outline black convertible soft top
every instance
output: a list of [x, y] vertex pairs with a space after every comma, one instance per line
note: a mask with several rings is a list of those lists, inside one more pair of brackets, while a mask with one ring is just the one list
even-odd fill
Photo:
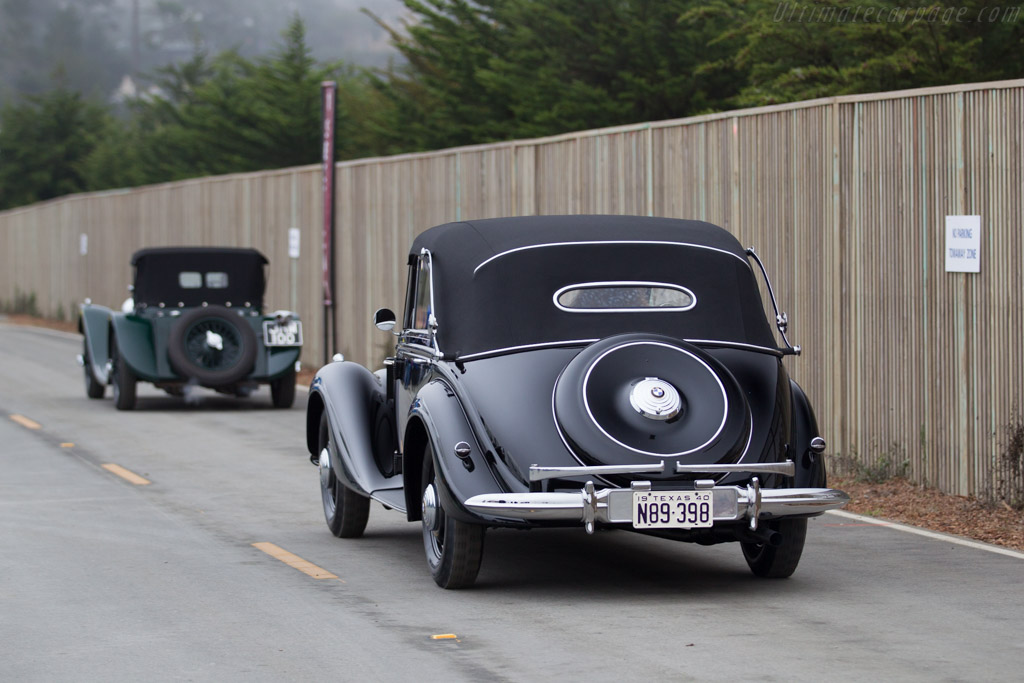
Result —
[[[412, 261], [426, 248], [431, 253], [439, 347], [448, 356], [465, 357], [523, 346], [597, 339], [618, 333], [644, 332], [697, 341], [739, 343], [774, 349], [778, 348], [767, 322], [757, 285], [744, 249], [730, 233], [707, 222], [653, 217], [573, 215], [502, 218], [449, 223], [429, 229], [416, 238], [409, 253]], [[596, 282], [655, 282], [680, 286], [694, 293], [696, 302], [692, 310], [582, 313], [563, 310], [554, 304], [554, 294], [565, 286]]]
[[[179, 302], [187, 306], [197, 306], [203, 303], [244, 305], [247, 301], [254, 308], [261, 309], [266, 282], [263, 267], [269, 262], [258, 250], [246, 248], [212, 247], [163, 247], [138, 250], [132, 257], [131, 264], [135, 267], [134, 290], [133, 294], [136, 304], [177, 306]], [[202, 278], [202, 286], [182, 288], [180, 276], [182, 272], [199, 273]], [[227, 286], [208, 287], [207, 273], [223, 273], [227, 275]], [[220, 284], [217, 280], [220, 276], [215, 276], [214, 283]]]

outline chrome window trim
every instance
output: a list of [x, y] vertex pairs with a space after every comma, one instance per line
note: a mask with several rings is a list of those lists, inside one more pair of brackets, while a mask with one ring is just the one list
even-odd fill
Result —
[[[426, 258], [427, 271], [428, 275], [427, 279], [429, 290], [428, 329], [410, 328], [402, 331], [402, 337], [411, 334], [425, 337], [434, 357], [441, 357], [443, 354], [437, 342], [437, 334], [438, 324], [435, 312], [434, 289], [432, 259], [432, 253], [427, 249], [422, 247], [419, 259]], [[416, 320], [415, 308], [411, 319]]]
[[736, 258], [749, 268], [751, 267], [748, 261], [731, 252], [721, 249], [704, 245], [682, 242], [650, 240], [597, 240], [593, 241], [584, 241], [549, 243], [523, 246], [501, 252], [490, 257], [479, 264], [474, 270], [474, 275], [484, 266], [497, 259], [512, 253], [541, 248], [565, 246], [596, 245], [638, 245], [645, 244], [649, 245], [676, 246], [690, 247], [718, 252]]
[[[659, 342], [645, 341], [638, 341], [616, 346], [606, 351], [593, 361], [587, 371], [582, 384], [582, 397], [584, 407], [593, 424], [611, 441], [630, 451], [647, 456], [663, 458], [684, 456], [701, 450], [718, 438], [724, 427], [729, 415], [729, 401], [723, 384], [718, 376], [703, 360], [683, 349]], [[587, 386], [593, 370], [602, 359], [613, 352], [636, 345], [647, 345], [660, 346], [689, 356], [703, 366], [714, 379], [721, 392], [724, 406], [722, 420], [716, 431], [708, 440], [696, 447], [682, 452], [662, 454], [646, 451], [632, 447], [616, 439], [611, 435], [598, 423], [591, 410], [587, 396]]]
[[414, 357], [421, 358], [425, 360], [435, 360], [441, 357], [439, 353], [430, 345], [416, 341], [409, 341], [407, 340], [402, 342], [397, 352], [401, 357]]
[[[596, 281], [572, 284], [563, 287], [556, 291], [552, 298], [554, 305], [560, 310], [571, 313], [618, 313], [683, 312], [691, 310], [696, 306], [697, 300], [695, 295], [690, 289], [677, 284], [648, 281]], [[658, 287], [682, 292], [690, 297], [691, 303], [684, 307], [654, 307], [600, 308], [570, 308], [561, 304], [558, 299], [564, 292], [575, 289], [590, 289], [607, 288], [616, 286], [651, 287]]]
[[790, 353], [796, 355], [800, 355], [800, 347], [792, 345], [787, 338], [786, 331], [788, 327], [788, 317], [786, 313], [780, 311], [768, 273], [763, 263], [752, 246], [745, 251], [749, 257], [753, 258], [760, 270], [767, 286], [770, 299], [776, 314], [776, 322], [777, 328]]

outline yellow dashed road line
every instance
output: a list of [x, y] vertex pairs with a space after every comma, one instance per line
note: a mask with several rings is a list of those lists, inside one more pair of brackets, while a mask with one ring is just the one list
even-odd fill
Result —
[[136, 485], [148, 485], [152, 483], [150, 481], [116, 464], [109, 463], [101, 465], [103, 468], [120, 477]]
[[252, 546], [296, 569], [316, 579], [338, 579], [337, 576], [287, 551], [272, 543], [266, 542], [252, 543]]
[[21, 425], [26, 428], [33, 430], [37, 430], [41, 429], [41, 425], [38, 423], [24, 416], [17, 414], [12, 414], [8, 417], [13, 421]]

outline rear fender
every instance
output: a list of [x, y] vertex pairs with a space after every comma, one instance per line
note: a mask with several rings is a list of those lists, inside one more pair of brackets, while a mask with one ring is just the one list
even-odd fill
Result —
[[809, 401], [800, 386], [794, 381], [790, 380], [792, 407], [791, 447], [796, 469], [794, 486], [798, 488], [817, 488], [826, 486], [826, 474], [823, 454], [816, 454], [810, 449], [811, 440], [819, 435], [816, 419]]
[[277, 378], [295, 367], [295, 363], [300, 359], [301, 347], [264, 347], [266, 350], [266, 376], [271, 379]]
[[111, 319], [112, 330], [116, 341], [119, 355], [123, 357], [135, 374], [141, 378], [150, 381], [158, 380], [160, 376], [158, 372], [155, 355], [152, 329], [149, 322], [131, 315], [117, 312], [112, 314]]
[[[420, 485], [412, 486], [413, 481], [419, 482], [425, 444], [422, 436], [428, 438], [433, 450], [437, 475], [440, 482], [438, 493], [447, 515], [464, 522], [478, 523], [482, 521], [478, 515], [471, 513], [463, 506], [463, 502], [472, 496], [505, 490], [496, 481], [486, 460], [486, 451], [477, 440], [461, 404], [455, 394], [443, 381], [435, 379], [420, 390], [411, 408], [410, 427], [406, 432], [404, 447], [405, 468], [410, 480], [405, 492], [409, 521], [420, 519]], [[455, 454], [455, 445], [464, 442], [470, 446], [469, 457], [461, 458]], [[417, 420], [422, 427], [420, 434], [413, 425]]]
[[320, 417], [325, 411], [328, 417], [332, 448], [331, 456], [337, 477], [347, 487], [367, 496], [377, 490], [396, 487], [401, 484], [401, 476], [385, 478], [376, 465], [372, 441], [373, 411], [384, 391], [377, 379], [369, 370], [359, 364], [345, 361], [330, 363], [319, 370], [312, 383], [307, 411], [307, 446], [311, 454], [316, 454]]
[[106, 307], [90, 304], [80, 304], [79, 330], [83, 335], [93, 373], [97, 381], [102, 385], [108, 384], [109, 380], [107, 364], [110, 358], [109, 349], [109, 341], [110, 319], [113, 311]]
[[[301, 339], [297, 346], [267, 346], [264, 342], [264, 323], [276, 320], [274, 316], [263, 315], [259, 320], [253, 320], [258, 349], [263, 354], [263, 358], [258, 361], [256, 370], [260, 370], [260, 362], [265, 364], [265, 376], [269, 379], [275, 379], [283, 375], [293, 368], [299, 359], [302, 348]], [[301, 322], [297, 314], [288, 312], [292, 319]], [[314, 443], [317, 437], [314, 433]]]

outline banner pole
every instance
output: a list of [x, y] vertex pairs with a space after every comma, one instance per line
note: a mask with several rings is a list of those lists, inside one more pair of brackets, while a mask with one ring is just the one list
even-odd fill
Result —
[[323, 206], [322, 255], [323, 323], [323, 364], [330, 362], [335, 338], [334, 269], [334, 238], [335, 216], [334, 205], [335, 175], [334, 170], [336, 82], [324, 80], [321, 84], [322, 104], [322, 188]]

